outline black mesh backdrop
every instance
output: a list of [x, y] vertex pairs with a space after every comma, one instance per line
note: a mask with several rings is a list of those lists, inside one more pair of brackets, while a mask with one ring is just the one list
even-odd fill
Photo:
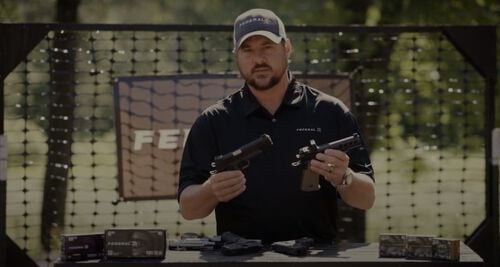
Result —
[[[162, 227], [168, 230], [170, 237], [175, 237], [184, 232], [196, 232], [211, 236], [215, 233], [213, 216], [203, 220], [187, 221], [181, 219], [176, 200], [119, 201], [117, 174], [116, 139], [112, 90], [115, 77], [155, 75], [196, 74], [233, 74], [238, 72], [233, 60], [231, 32], [226, 31], [190, 32], [156, 31], [107, 31], [50, 32], [29, 54], [5, 80], [5, 129], [9, 145], [7, 208], [7, 234], [42, 266], [49, 266], [59, 255], [58, 234], [63, 233], [84, 233], [101, 231], [111, 227]], [[465, 239], [484, 218], [484, 184], [485, 168], [483, 130], [485, 81], [440, 32], [407, 32], [345, 31], [309, 32], [304, 28], [288, 32], [294, 47], [290, 68], [298, 74], [351, 74], [353, 78], [355, 99], [353, 108], [361, 123], [369, 144], [376, 175], [377, 198], [375, 207], [366, 213], [366, 241], [375, 241], [381, 232], [423, 233]], [[51, 198], [55, 205], [64, 207], [64, 226], [55, 224], [48, 236], [48, 253], [41, 246], [42, 208], [45, 176], [66, 185], [65, 206]], [[48, 150], [55, 143], [70, 149], [62, 164], [48, 158], [61, 152]], [[65, 90], [58, 89], [55, 81], [57, 75], [72, 77]], [[61, 132], [70, 138], [48, 140], [51, 132]], [[67, 172], [67, 180], [62, 176], [45, 173], [50, 168]], [[54, 106], [66, 112], [56, 115]], [[66, 38], [68, 42], [59, 42], [57, 38]], [[69, 97], [74, 102], [60, 101]], [[54, 120], [70, 123], [55, 124]], [[58, 66], [62, 62], [68, 65]]]

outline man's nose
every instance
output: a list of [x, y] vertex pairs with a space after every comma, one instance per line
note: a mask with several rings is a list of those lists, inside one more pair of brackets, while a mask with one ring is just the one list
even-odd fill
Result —
[[261, 64], [266, 62], [266, 57], [265, 59], [264, 53], [257, 51], [254, 55], [254, 62], [257, 64]]

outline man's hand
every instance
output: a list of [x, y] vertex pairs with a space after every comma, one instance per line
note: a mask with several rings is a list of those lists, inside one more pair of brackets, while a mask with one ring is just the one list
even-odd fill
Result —
[[[326, 149], [324, 153], [319, 153], [316, 155], [316, 159], [312, 160], [309, 168], [314, 172], [321, 175], [333, 185], [338, 186], [342, 183], [342, 178], [348, 169], [349, 163], [349, 158], [347, 154], [339, 150]], [[364, 210], [370, 209], [373, 205], [375, 200], [375, 188], [373, 179], [366, 175], [367, 174], [351, 172], [352, 178], [350, 185], [338, 191], [344, 202], [353, 207]]]
[[219, 202], [226, 202], [236, 197], [246, 190], [246, 179], [243, 173], [239, 170], [235, 170], [233, 171], [226, 171], [214, 174], [207, 180], [206, 185], [207, 187], [216, 198]]
[[188, 220], [204, 218], [210, 214], [220, 202], [227, 202], [241, 194], [246, 188], [246, 179], [240, 170], [233, 171], [225, 171], [214, 174], [210, 177], [202, 184], [194, 184], [187, 187], [183, 190], [179, 198], [180, 210], [183, 217]]
[[310, 169], [311, 170], [316, 173], [323, 176], [327, 180], [334, 185], [339, 185], [342, 181], [342, 176], [346, 173], [349, 163], [349, 156], [345, 153], [343, 151], [331, 149], [327, 149], [322, 153], [318, 153], [315, 160], [311, 160]]

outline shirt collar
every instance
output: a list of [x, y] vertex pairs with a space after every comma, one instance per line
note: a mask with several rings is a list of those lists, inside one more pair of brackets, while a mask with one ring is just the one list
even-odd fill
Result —
[[244, 87], [240, 90], [239, 94], [240, 94], [242, 101], [242, 110], [245, 117], [253, 113], [259, 109], [261, 107], [257, 100], [250, 90], [247, 84], [245, 83]]
[[[298, 83], [290, 72], [288, 72], [290, 82], [287, 89], [282, 102], [282, 105], [298, 108], [302, 99], [304, 94], [302, 86]], [[240, 95], [242, 99], [242, 108], [244, 116], [247, 116], [258, 110], [261, 106], [255, 97], [246, 83], [240, 91]]]

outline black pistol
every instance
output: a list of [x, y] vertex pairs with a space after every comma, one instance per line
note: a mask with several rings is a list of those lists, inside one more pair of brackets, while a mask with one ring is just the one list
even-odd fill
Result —
[[223, 155], [216, 156], [211, 164], [213, 170], [209, 173], [213, 174], [224, 171], [231, 170], [240, 170], [245, 168], [249, 166], [249, 160], [255, 156], [260, 154], [267, 149], [273, 145], [273, 143], [269, 135], [263, 134], [257, 139], [249, 143], [244, 145], [236, 150]]
[[302, 177], [301, 189], [304, 191], [315, 191], [319, 189], [319, 178], [317, 174], [311, 172], [307, 169], [309, 164], [311, 160], [315, 158], [317, 153], [323, 153], [327, 149], [331, 149], [340, 150], [346, 152], [351, 149], [356, 148], [361, 146], [361, 140], [359, 134], [356, 133], [351, 136], [338, 140], [331, 142], [318, 146], [314, 140], [310, 140], [310, 145], [300, 148], [298, 154], [296, 154], [297, 161], [293, 162], [291, 166], [300, 167], [304, 169]]
[[276, 252], [288, 255], [297, 256], [304, 256], [308, 253], [310, 248], [314, 245], [314, 241], [312, 238], [306, 237], [305, 237], [293, 240], [275, 242], [271, 244], [273, 250]]
[[221, 248], [221, 254], [228, 256], [241, 255], [259, 252], [263, 249], [263, 246], [261, 240], [253, 239], [247, 239], [239, 236], [231, 232], [225, 232], [221, 234], [221, 241], [223, 244]]

